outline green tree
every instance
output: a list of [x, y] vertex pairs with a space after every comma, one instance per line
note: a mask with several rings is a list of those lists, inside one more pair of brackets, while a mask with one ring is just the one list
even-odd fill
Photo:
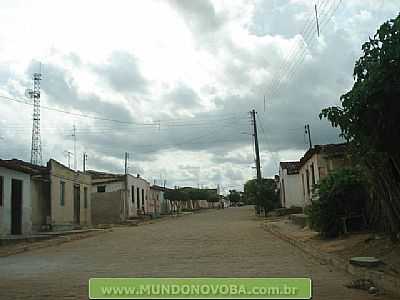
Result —
[[400, 145], [397, 141], [400, 136], [400, 101], [400, 15], [396, 18], [388, 21], [381, 25], [376, 34], [362, 45], [363, 56], [355, 63], [354, 74], [355, 83], [349, 92], [341, 96], [341, 107], [330, 107], [322, 110], [319, 118], [327, 118], [333, 126], [341, 128], [341, 135], [353, 145], [353, 156], [358, 163], [363, 166], [369, 175], [373, 196], [371, 206], [376, 212], [371, 221], [375, 223], [379, 223], [387, 230], [394, 234], [400, 231]]
[[231, 203], [237, 203], [241, 201], [241, 195], [238, 191], [234, 190], [229, 190], [229, 193], [228, 198]]
[[255, 179], [246, 182], [244, 188], [244, 192], [246, 200], [249, 203], [255, 204], [256, 208], [257, 214], [260, 214], [263, 209], [265, 215], [266, 216], [268, 212], [275, 208], [279, 207], [279, 194], [277, 193], [275, 179], [262, 179], [260, 183]]

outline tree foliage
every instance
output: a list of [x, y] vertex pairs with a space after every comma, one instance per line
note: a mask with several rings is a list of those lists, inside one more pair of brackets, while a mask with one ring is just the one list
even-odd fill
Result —
[[237, 203], [241, 201], [241, 196], [240, 192], [239, 192], [235, 190], [229, 190], [229, 194], [228, 197], [229, 201], [233, 203]]
[[244, 193], [246, 200], [246, 202], [251, 203], [256, 205], [256, 209], [258, 214], [262, 209], [266, 215], [270, 211], [275, 208], [279, 207], [279, 195], [276, 188], [276, 184], [274, 179], [262, 179], [260, 183], [255, 179], [246, 182], [244, 189]]
[[189, 200], [189, 194], [186, 192], [178, 189], [174, 189], [172, 190], [167, 190], [165, 193], [165, 198], [170, 200], [173, 201], [185, 201]]
[[352, 143], [354, 157], [366, 170], [371, 187], [372, 201], [369, 205], [376, 213], [372, 218], [384, 229], [394, 234], [400, 231], [400, 144], [398, 140], [400, 136], [400, 37], [400, 15], [396, 18], [388, 21], [381, 25], [376, 34], [362, 45], [363, 56], [357, 60], [353, 73], [355, 81], [353, 88], [341, 97], [341, 107], [330, 107], [322, 110], [319, 118], [327, 118], [333, 126], [341, 128], [341, 135]]
[[335, 237], [343, 233], [344, 228], [342, 218], [358, 215], [360, 216], [365, 214], [366, 200], [368, 199], [368, 195], [364, 181], [364, 177], [360, 171], [356, 169], [339, 169], [321, 180], [320, 184], [317, 185], [319, 200], [313, 202], [310, 207], [306, 210], [310, 220], [310, 227], [320, 232], [322, 236], [330, 238]]

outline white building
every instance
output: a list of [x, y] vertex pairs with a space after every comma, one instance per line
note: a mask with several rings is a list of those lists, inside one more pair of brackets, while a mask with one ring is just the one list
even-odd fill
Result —
[[295, 161], [291, 162], [280, 162], [279, 175], [280, 197], [282, 207], [288, 208], [293, 207], [304, 207], [305, 205], [304, 199], [302, 196], [302, 189], [300, 173], [300, 169], [301, 165], [300, 161]]

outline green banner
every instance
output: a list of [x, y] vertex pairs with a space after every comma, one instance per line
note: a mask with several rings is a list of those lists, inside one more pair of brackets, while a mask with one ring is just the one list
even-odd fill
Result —
[[213, 299], [239, 299], [243, 298], [260, 299], [311, 299], [311, 279], [307, 278], [93, 278], [89, 280], [89, 298], [94, 299], [201, 299], [208, 298]]

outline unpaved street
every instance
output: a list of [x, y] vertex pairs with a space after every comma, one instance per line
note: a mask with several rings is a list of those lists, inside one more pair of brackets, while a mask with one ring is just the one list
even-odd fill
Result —
[[373, 299], [390, 299], [386, 297], [373, 297], [361, 291], [347, 289], [343, 285], [350, 280], [346, 275], [319, 264], [289, 244], [276, 238], [262, 229], [260, 221], [254, 218], [251, 206], [221, 210], [212, 210], [192, 215], [159, 221], [146, 226], [115, 228], [113, 232], [52, 247], [7, 257], [0, 258], [0, 299], [87, 299], [87, 280], [92, 277], [125, 277], [150, 276], [167, 277], [171, 276], [190, 277], [214, 276], [219, 277], [312, 277], [314, 286], [314, 299], [352, 299], [356, 300]]

